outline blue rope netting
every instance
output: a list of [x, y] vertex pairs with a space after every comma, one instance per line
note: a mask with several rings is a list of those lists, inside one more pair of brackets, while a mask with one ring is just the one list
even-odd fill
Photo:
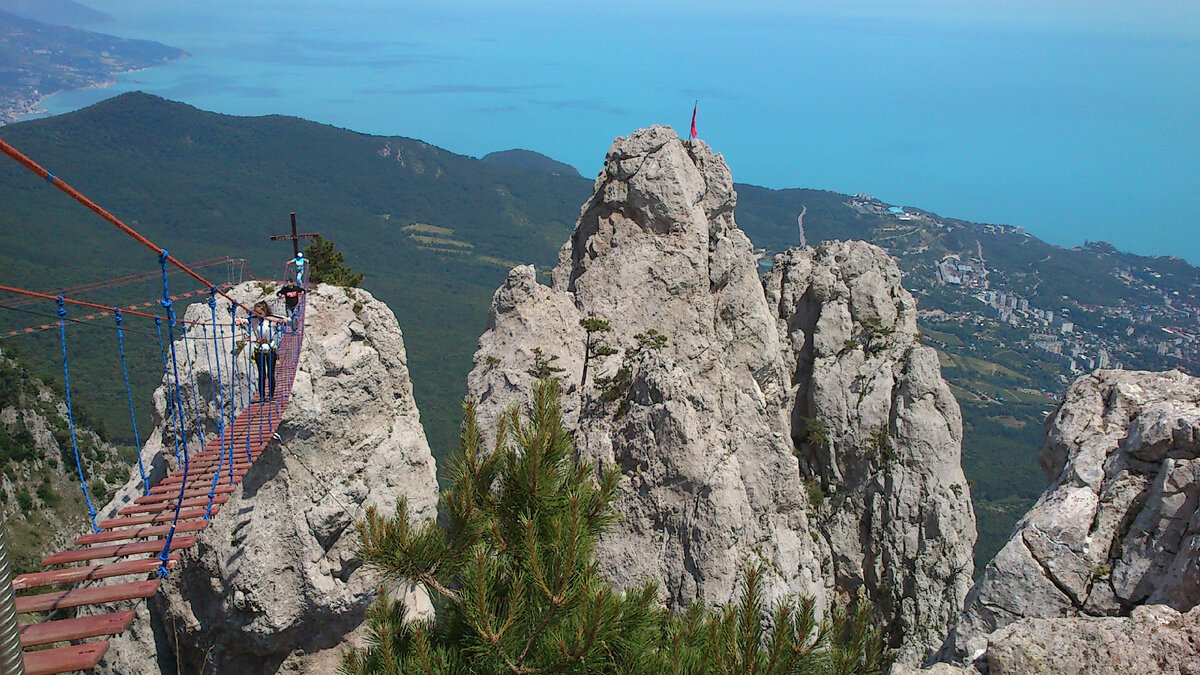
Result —
[[234, 445], [236, 433], [236, 414], [243, 408], [239, 408], [240, 398], [240, 392], [236, 384], [237, 378], [237, 349], [235, 325], [236, 305], [231, 303], [228, 309], [230, 316], [230, 345], [229, 360], [231, 375], [230, 395], [231, 399], [229, 425], [231, 432], [229, 440], [229, 477], [231, 486], [234, 481], [233, 459], [235, 450]]
[[[160, 256], [163, 284], [163, 297], [160, 302], [167, 314], [168, 320], [168, 334], [171, 346], [171, 359], [172, 381], [176, 402], [181, 400], [175, 343], [173, 335], [173, 330], [176, 323], [176, 318], [169, 292], [167, 263], [169, 256], [166, 250], [162, 248]], [[166, 577], [168, 570], [169, 554], [184, 498], [187, 482], [186, 478], [189, 474], [189, 456], [186, 433], [177, 433], [175, 441], [177, 446], [182, 441], [184, 467], [183, 472], [184, 479], [181, 483], [179, 496], [176, 502], [173, 520], [166, 539], [163, 550], [158, 556], [162, 563], [158, 570], [159, 576]]]
[[[243, 411], [249, 411], [254, 402], [254, 388], [253, 363], [251, 354], [252, 350], [249, 329], [249, 318], [247, 321], [247, 340], [245, 344], [247, 383], [245, 390], [245, 394]], [[245, 432], [245, 449], [247, 461], [251, 461], [250, 436], [249, 419], [248, 417]]]
[[[222, 471], [225, 452], [225, 437], [223, 419], [224, 412], [223, 398], [221, 392], [221, 378], [220, 361], [218, 356], [216, 372], [216, 379], [217, 429], [220, 442], [220, 451], [218, 465], [213, 475], [212, 483], [208, 497], [208, 503], [204, 517], [207, 521], [211, 516], [211, 512], [216, 488]], [[218, 344], [216, 338], [216, 306], [215, 295], [217, 290], [214, 285], [210, 291], [209, 305], [214, 330], [213, 337], [213, 347], [214, 351], [218, 349]]]
[[[177, 462], [180, 460], [180, 449], [178, 437], [183, 428], [182, 419], [178, 409], [173, 400], [168, 386], [166, 394], [166, 403], [171, 416], [171, 420], [176, 425], [175, 440], [175, 455]], [[169, 383], [170, 369], [167, 362], [166, 353], [162, 337], [161, 326], [162, 322], [160, 317], [155, 316], [155, 322], [157, 337], [163, 364], [164, 378], [167, 378]]]
[[[264, 391], [265, 383], [260, 381], [258, 394], [260, 405], [259, 413], [256, 417], [258, 422], [258, 434], [257, 443], [261, 447], [263, 434], [263, 420], [262, 409], [266, 402], [266, 391]], [[266, 361], [260, 350], [258, 354], [260, 373], [267, 373], [268, 367], [264, 365]], [[259, 319], [259, 326], [260, 336], [265, 328], [265, 319]], [[251, 461], [251, 456], [249, 450], [249, 445], [247, 442], [247, 461]]]
[[[191, 349], [188, 344], [189, 337], [188, 336], [189, 327], [185, 324], [183, 327], [183, 336], [185, 356], [186, 356], [193, 398], [193, 405], [199, 442], [202, 447], [206, 433], [202, 421], [200, 408], [201, 400], [198, 395], [198, 390], [195, 380], [195, 371], [192, 364]], [[194, 345], [196, 340], [192, 337], [191, 341]]]
[[122, 318], [119, 307], [114, 307], [114, 313], [116, 325], [116, 330], [121, 362], [122, 371], [125, 385], [131, 418], [131, 423], [135, 439], [135, 446], [137, 453], [137, 460], [139, 472], [142, 480], [144, 495], [150, 495], [150, 487], [142, 458], [140, 436], [137, 428], [135, 412], [130, 384], [127, 371], [126, 358], [123, 343]]
[[[201, 344], [205, 345], [205, 356], [209, 373], [214, 373], [214, 368], [212, 356], [212, 352], [208, 347], [208, 337], [207, 324], [201, 324], [202, 337], [201, 338]], [[210, 378], [210, 397], [214, 402], [220, 400], [220, 383], [219, 379]], [[223, 429], [223, 410], [218, 406], [217, 415], [214, 416], [214, 420], [220, 436]], [[215, 321], [214, 320], [213, 343], [215, 347], [217, 336]], [[217, 372], [219, 372], [220, 362], [218, 354], [217, 367]]]
[[[215, 379], [210, 380], [210, 391], [213, 399], [217, 404], [215, 419], [220, 445], [219, 465], [213, 480], [218, 480], [221, 472], [220, 462], [223, 461], [225, 450], [225, 417], [223, 386], [221, 375], [221, 353], [219, 349], [218, 330], [215, 311], [215, 298], [210, 298], [210, 308], [212, 312], [212, 322], [213, 328], [211, 349], [207, 348], [208, 340], [207, 324], [201, 324], [202, 332], [206, 347], [205, 353], [210, 373], [216, 372]], [[213, 352], [217, 354], [215, 371], [212, 356]], [[210, 505], [206, 513], [206, 518], [211, 512], [211, 498]]]
[[73, 451], [81, 486], [94, 532], [99, 534], [100, 530], [96, 522], [97, 513], [91, 501], [82, 461], [80, 457], [72, 411], [68, 361], [65, 333], [66, 313], [63, 296], [58, 296], [57, 301], [62, 352], [65, 396], [70, 433]]

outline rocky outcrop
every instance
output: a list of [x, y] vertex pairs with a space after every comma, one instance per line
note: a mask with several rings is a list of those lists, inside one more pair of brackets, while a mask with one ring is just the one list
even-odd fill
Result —
[[[749, 241], [734, 225], [732, 180], [724, 162], [701, 142], [682, 143], [669, 128], [655, 127], [616, 141], [570, 242], [562, 249], [550, 288], [537, 284], [532, 267], [515, 268], [495, 295], [490, 320], [468, 380], [469, 395], [478, 401], [481, 420], [495, 420], [508, 405], [526, 403], [540, 361], [562, 370], [564, 409], [582, 456], [621, 468], [621, 489], [615, 505], [624, 520], [605, 537], [599, 549], [600, 569], [620, 586], [658, 579], [665, 598], [677, 607], [697, 598], [716, 605], [733, 599], [739, 567], [748, 559], [760, 555], [779, 564], [773, 594], [804, 593], [825, 601], [820, 548], [810, 535], [807, 500], [779, 401], [786, 389], [786, 372], [776, 331], [759, 282]], [[590, 360], [588, 381], [581, 387], [587, 336], [579, 321], [590, 316], [608, 321], [612, 331], [598, 335], [608, 346], [629, 351]], [[615, 377], [605, 395], [594, 378]], [[652, 330], [664, 337], [657, 345]]]
[[[370, 505], [390, 511], [398, 495], [406, 496], [417, 518], [434, 517], [437, 494], [434, 465], [413, 400], [401, 332], [391, 311], [365, 291], [320, 285], [309, 292], [304, 341], [290, 401], [279, 428], [280, 440], [270, 444], [192, 550], [186, 552], [180, 569], [172, 573], [130, 632], [115, 639], [99, 673], [175, 673], [177, 662], [185, 670], [246, 673], [333, 672], [343, 639], [361, 623], [379, 580], [356, 559], [353, 522]], [[203, 339], [186, 343], [197, 372], [198, 391], [204, 392], [217, 362]], [[238, 287], [233, 296], [251, 303], [274, 289], [256, 282]], [[160, 423], [148, 448], [173, 456], [173, 442]], [[209, 307], [196, 304], [188, 310], [188, 319], [205, 320]], [[225, 354], [232, 344], [224, 334], [213, 351]], [[155, 398], [160, 421], [166, 412], [162, 390]], [[200, 419], [211, 431], [215, 405]], [[223, 378], [230, 378], [230, 364], [222, 359]]]
[[[1101, 656], [1135, 649], [1114, 637], [1140, 626], [1184, 623], [1194, 637], [1196, 626], [1195, 608], [1200, 597], [1200, 380], [1177, 372], [1160, 373], [1101, 371], [1077, 379], [1048, 425], [1048, 438], [1040, 459], [1053, 484], [1015, 528], [1014, 534], [970, 591], [965, 610], [938, 656], [940, 660], [963, 662], [985, 658], [987, 663], [1016, 662], [1018, 650], [995, 646], [1018, 639], [1039, 640], [1039, 632], [1050, 637], [1027, 648], [1033, 649], [1075, 634]], [[1142, 649], [1151, 649], [1152, 636], [1139, 629], [1136, 641]], [[1160, 604], [1188, 614], [1186, 619], [1163, 619], [1168, 613]], [[1061, 617], [1131, 617], [1076, 619], [1061, 624]], [[1104, 634], [1113, 636], [1113, 644], [1101, 645]], [[1149, 664], [1147, 660], [1133, 660], [1129, 664]]]
[[[616, 506], [623, 519], [599, 546], [600, 567], [618, 586], [659, 579], [665, 598], [676, 607], [696, 598], [715, 605], [733, 599], [738, 567], [757, 556], [776, 563], [772, 594], [801, 593], [816, 597], [821, 607], [834, 598], [878, 597], [905, 657], [915, 661], [936, 645], [959, 607], [970, 577], [974, 525], [967, 488], [959, 466], [961, 420], [931, 351], [915, 343], [915, 302], [900, 286], [899, 270], [881, 250], [864, 244], [832, 244], [779, 257], [765, 292], [750, 243], [733, 221], [736, 196], [728, 166], [701, 141], [680, 141], [668, 127], [653, 127], [615, 141], [570, 241], [563, 247], [549, 287], [537, 283], [532, 267], [516, 267], [498, 292], [467, 384], [486, 429], [508, 406], [525, 403], [537, 375], [555, 374], [564, 381], [564, 410], [582, 456], [620, 467], [621, 484]], [[808, 432], [811, 419], [825, 422], [828, 442], [821, 445]], [[582, 319], [607, 321], [608, 331], [586, 332]], [[610, 355], [586, 347], [590, 338], [617, 350]]]
[[975, 525], [969, 492], [960, 464], [962, 430], [960, 410], [941, 374], [935, 350], [920, 344], [916, 323], [916, 301], [902, 286], [899, 268], [880, 248], [861, 242], [828, 242], [814, 249], [792, 250], [777, 257], [765, 287], [783, 337], [792, 385], [788, 407], [804, 475], [826, 495], [818, 511], [819, 530], [832, 551], [835, 586], [844, 594], [863, 590], [885, 610], [894, 644], [900, 644], [902, 660], [920, 660], [938, 645], [958, 613], [971, 582]]
[[1200, 675], [1200, 607], [1183, 614], [1165, 605], [1144, 605], [1134, 609], [1128, 617], [1026, 618], [1010, 624], [988, 635], [981, 653], [971, 667], [963, 668], [939, 662], [924, 670], [902, 665], [894, 666], [890, 675], [975, 675], [981, 672], [991, 675], [1025, 675], [1029, 673], [1051, 673], [1101, 675], [1127, 675], [1133, 673], [1157, 673], [1181, 675]]
[[1129, 617], [1099, 617], [1023, 619], [989, 635], [986, 657], [980, 665], [991, 675], [1021, 675], [1040, 672], [1049, 673], [1105, 675], [1122, 675], [1148, 673], [1200, 675], [1200, 608], [1182, 614], [1164, 605], [1146, 605], [1134, 609]]

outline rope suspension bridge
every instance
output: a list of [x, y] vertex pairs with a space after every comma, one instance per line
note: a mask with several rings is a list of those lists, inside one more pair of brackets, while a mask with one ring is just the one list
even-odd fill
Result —
[[[163, 316], [141, 311], [153, 303], [139, 303], [121, 308], [70, 298], [65, 291], [52, 295], [1, 285], [0, 290], [16, 298], [2, 304], [13, 307], [28, 302], [53, 302], [58, 320], [44, 328], [59, 328], [66, 404], [76, 470], [93, 531], [76, 538], [72, 547], [41, 560], [44, 570], [15, 576], [10, 585], [6, 547], [0, 544], [0, 674], [50, 675], [94, 668], [110, 646], [107, 638], [124, 632], [135, 618], [134, 610], [111, 611], [106, 605], [149, 598], [158, 592], [163, 579], [182, 563], [181, 553], [197, 545], [197, 535], [208, 527], [272, 439], [287, 408], [303, 338], [306, 303], [303, 295], [287, 322], [271, 322], [229, 295], [230, 285], [212, 283], [2, 140], [1, 151], [91, 210], [155, 254], [161, 271]], [[116, 340], [138, 455], [141, 494], [111, 517], [99, 520], [88, 489], [86, 463], [81, 461], [72, 410], [67, 326], [72, 323], [67, 307], [83, 307], [94, 311], [83, 318], [114, 317]], [[167, 406], [163, 427], [172, 440], [174, 455], [162, 452], [171, 470], [155, 482], [144, 467], [126, 361], [123, 323], [126, 317], [153, 320], [160, 351]], [[171, 295], [168, 276], [180, 271], [207, 288], [208, 320], [183, 321], [176, 316], [172, 300], [196, 293]], [[273, 391], [254, 391], [250, 339], [267, 337], [277, 343]], [[196, 385], [194, 360], [203, 360], [212, 381], [206, 397]], [[76, 617], [48, 620], [45, 613], [72, 608]], [[21, 626], [17, 615], [34, 614], [34, 620]], [[229, 264], [227, 257], [204, 264]], [[247, 340], [238, 342], [239, 330], [244, 330]], [[145, 274], [116, 279], [145, 279]]]

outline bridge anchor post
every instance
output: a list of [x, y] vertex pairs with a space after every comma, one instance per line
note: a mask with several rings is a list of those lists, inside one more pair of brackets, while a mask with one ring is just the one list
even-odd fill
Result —
[[25, 671], [20, 640], [18, 620], [5, 532], [7, 522], [0, 511], [0, 675], [25, 675]]

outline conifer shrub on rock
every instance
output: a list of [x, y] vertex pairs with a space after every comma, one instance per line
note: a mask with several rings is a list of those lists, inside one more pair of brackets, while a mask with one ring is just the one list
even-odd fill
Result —
[[382, 588], [368, 616], [367, 647], [345, 653], [341, 671], [347, 675], [443, 673], [883, 673], [889, 665], [880, 632], [870, 625], [870, 609], [864, 605], [854, 612], [835, 611], [831, 619], [819, 622], [812, 598], [770, 604], [763, 592], [763, 579], [775, 572], [760, 562], [743, 569], [740, 601], [715, 612], [694, 601], [684, 612], [671, 613], [658, 604], [656, 583], [651, 579], [622, 593], [614, 590], [598, 575], [595, 548], [602, 531], [620, 517], [612, 505], [619, 478], [614, 466], [597, 473], [589, 462], [578, 460], [570, 433], [563, 427], [559, 380], [549, 376], [537, 384], [528, 422], [514, 406], [502, 417], [493, 451], [483, 452], [473, 406], [467, 405], [460, 450], [452, 460], [451, 484], [441, 495], [442, 520], [411, 523], [407, 501], [401, 497], [391, 518], [371, 508], [359, 526], [362, 560], [394, 580], [420, 583], [436, 602], [433, 620], [410, 620], [403, 605]]

